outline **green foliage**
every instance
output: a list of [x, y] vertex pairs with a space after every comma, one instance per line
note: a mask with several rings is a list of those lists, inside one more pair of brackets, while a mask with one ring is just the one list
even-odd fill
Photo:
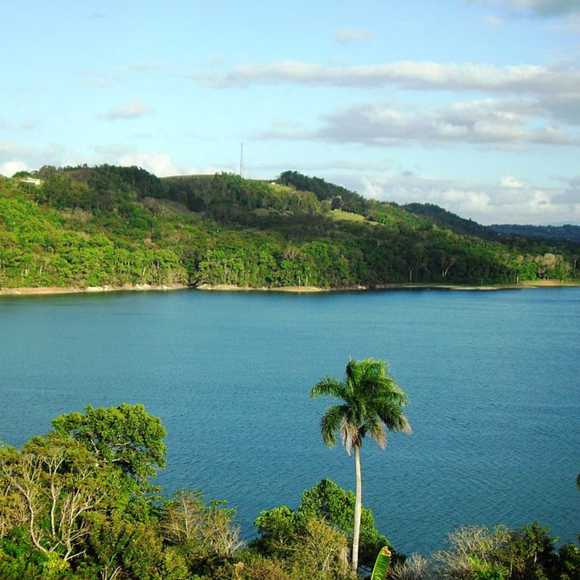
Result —
[[332, 209], [340, 209], [355, 213], [363, 213], [371, 207], [371, 202], [360, 195], [341, 186], [335, 185], [327, 182], [323, 179], [315, 177], [309, 177], [301, 174], [295, 171], [285, 171], [280, 176], [278, 180], [281, 184], [293, 186], [300, 191], [313, 192], [320, 201], [327, 200], [331, 200], [336, 207]]
[[[308, 577], [317, 580], [339, 580], [351, 578], [348, 573], [347, 542], [346, 538], [325, 521], [318, 519], [311, 519], [296, 527], [291, 536], [284, 537], [284, 544], [261, 544], [259, 540], [255, 542], [252, 549], [241, 554], [241, 561], [233, 567], [236, 574], [235, 578], [271, 580], [277, 578], [281, 580], [301, 580]], [[271, 534], [273, 519], [266, 517], [269, 521], [267, 525]], [[280, 533], [274, 532], [277, 537], [282, 537], [287, 528]], [[284, 528], [288, 520], [284, 516], [281, 522]], [[260, 516], [264, 522], [265, 511]], [[266, 551], [274, 545], [274, 551]], [[289, 510], [284, 507], [277, 510]]]
[[379, 552], [376, 559], [371, 575], [371, 580], [386, 580], [388, 571], [390, 567], [391, 561], [391, 554], [388, 547], [384, 546]]
[[289, 549], [292, 545], [299, 529], [305, 520], [303, 518], [300, 522], [295, 511], [286, 506], [277, 507], [261, 512], [254, 523], [259, 533], [259, 538], [252, 543], [262, 553], [277, 557], [282, 557], [287, 556]]
[[[307, 536], [308, 525], [312, 522], [323, 522], [342, 537], [345, 542], [352, 542], [352, 535], [354, 519], [355, 495], [350, 491], [343, 490], [333, 481], [326, 479], [321, 481], [312, 488], [303, 492], [301, 505], [295, 511], [286, 506], [277, 507], [260, 513], [255, 522], [258, 532], [258, 538], [252, 542], [251, 548], [260, 554], [281, 559], [286, 559], [295, 553], [297, 538]], [[372, 511], [363, 507], [361, 522], [360, 557], [362, 565], [371, 568], [375, 561], [377, 552], [385, 545], [392, 549], [395, 562], [405, 558], [396, 552], [385, 537], [376, 528]]]
[[54, 431], [43, 437], [34, 437], [19, 450], [8, 446], [0, 447], [0, 578], [39, 578], [57, 580], [121, 579], [126, 580], [191, 580], [231, 560], [240, 546], [239, 529], [232, 523], [233, 511], [223, 507], [223, 502], [204, 503], [199, 492], [183, 491], [165, 500], [141, 492], [149, 490], [145, 480], [165, 463], [164, 429], [159, 420], [147, 414], [141, 405], [124, 405], [106, 409], [88, 407], [84, 412], [63, 415], [53, 421]]
[[324, 442], [330, 446], [336, 445], [336, 437], [339, 431], [348, 454], [353, 447], [361, 447], [364, 439], [367, 434], [384, 449], [386, 445], [386, 430], [410, 433], [411, 429], [402, 409], [407, 403], [407, 395], [389, 375], [386, 362], [370, 359], [359, 361], [351, 359], [347, 364], [345, 371], [345, 381], [340, 381], [332, 377], [327, 377], [318, 382], [310, 391], [310, 397], [329, 396], [339, 399], [341, 403], [326, 410], [321, 421], [321, 432]]
[[[67, 414], [55, 419], [55, 430], [42, 437], [34, 437], [19, 449], [0, 445], [0, 579], [5, 580], [236, 580], [352, 580], [357, 577], [349, 572], [347, 548], [354, 514], [354, 495], [326, 479], [304, 493], [297, 511], [284, 506], [261, 513], [256, 520], [258, 538], [243, 550], [239, 527], [233, 522], [234, 512], [222, 502], [205, 502], [200, 491], [182, 490], [169, 497], [135, 494], [135, 474], [148, 466], [159, 467], [165, 449], [151, 442], [160, 440], [159, 421], [147, 415], [142, 407], [121, 406], [110, 409], [87, 409], [85, 414]], [[535, 522], [520, 529], [466, 527], [451, 534], [449, 549], [436, 554], [437, 569], [425, 558], [413, 556], [404, 563], [399, 556], [389, 576], [394, 580], [434, 580], [436, 572], [438, 580], [580, 580], [580, 547], [568, 543], [555, 550], [556, 538], [549, 536], [549, 530]], [[369, 547], [369, 566], [379, 549], [389, 543], [376, 530], [371, 512], [363, 508], [360, 545]], [[152, 441], [144, 439], [139, 426], [152, 426]], [[135, 459], [134, 450], [142, 445], [143, 458]]]
[[501, 234], [487, 226], [483, 226], [470, 219], [465, 219], [434, 204], [426, 203], [410, 203], [402, 206], [404, 209], [416, 215], [428, 218], [431, 221], [443, 228], [447, 227], [458, 233], [477, 236], [490, 240], [497, 240], [501, 238]]
[[580, 547], [571, 543], [567, 543], [560, 547], [558, 551], [557, 556], [553, 565], [551, 576], [560, 580], [580, 580]]
[[[305, 490], [302, 495], [302, 502], [297, 511], [298, 519], [301, 523], [313, 519], [319, 519], [325, 521], [334, 529], [338, 531], [351, 542], [354, 524], [355, 502], [355, 494], [351, 491], [344, 490], [331, 480], [323, 479], [310, 490]], [[364, 566], [371, 568], [376, 560], [376, 556], [383, 546], [388, 546], [393, 553], [393, 561], [399, 561], [404, 557], [397, 553], [385, 536], [380, 534], [375, 525], [374, 517], [371, 510], [362, 506], [359, 553], [360, 563]]]
[[506, 236], [519, 236], [524, 238], [533, 239], [533, 238], [547, 240], [553, 242], [563, 242], [577, 245], [580, 244], [580, 226], [568, 224], [560, 226], [538, 226], [526, 225], [507, 224], [503, 225], [494, 225], [489, 227], [497, 232]]
[[473, 580], [505, 580], [509, 572], [506, 568], [499, 567], [499, 566], [473, 556], [471, 559], [472, 567], [472, 576]]
[[124, 474], [143, 484], [157, 473], [157, 468], [164, 469], [166, 462], [166, 447], [163, 441], [167, 433], [160, 420], [148, 414], [142, 405], [129, 405], [124, 403], [117, 407], [95, 409], [89, 405], [84, 413], [73, 413], [65, 414], [53, 420], [52, 424], [56, 433], [70, 435], [96, 453], [101, 460], [120, 469]]
[[122, 486], [117, 469], [99, 464], [97, 456], [83, 444], [61, 434], [50, 434], [45, 437], [35, 437], [25, 444], [20, 452], [10, 448], [0, 449], [0, 481], [4, 502], [7, 508], [0, 513], [0, 529], [3, 537], [9, 539], [11, 554], [19, 559], [30, 549], [36, 551], [44, 557], [43, 565], [54, 571], [66, 569], [72, 560], [83, 552], [82, 546], [90, 534], [90, 522], [87, 516], [89, 512], [108, 511], [122, 495]]
[[[340, 403], [328, 408], [324, 413], [321, 420], [321, 432], [324, 442], [330, 446], [335, 446], [338, 432], [348, 454], [354, 449], [356, 481], [356, 493], [353, 510], [352, 569], [356, 574], [359, 560], [359, 546], [364, 540], [361, 531], [362, 507], [362, 483], [360, 453], [364, 438], [367, 434], [384, 450], [387, 440], [387, 431], [399, 431], [411, 433], [411, 428], [401, 408], [407, 404], [407, 395], [388, 374], [386, 362], [370, 359], [359, 361], [351, 359], [346, 366], [344, 382], [329, 376], [323, 379], [310, 390], [310, 397], [329, 396], [339, 399]], [[369, 554], [362, 554], [361, 561], [368, 559]], [[370, 557], [372, 562], [377, 551], [376, 547]]]

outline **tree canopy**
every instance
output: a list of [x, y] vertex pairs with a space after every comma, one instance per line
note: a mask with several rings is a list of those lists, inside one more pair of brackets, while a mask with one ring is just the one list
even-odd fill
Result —
[[126, 475], [143, 484], [157, 473], [157, 468], [164, 469], [166, 464], [166, 448], [164, 440], [167, 433], [159, 418], [154, 417], [147, 413], [142, 405], [130, 405], [125, 403], [115, 407], [94, 409], [90, 404], [83, 413], [74, 412], [62, 415], [53, 420], [52, 424], [56, 434], [69, 435], [92, 451], [103, 461], [117, 467]]

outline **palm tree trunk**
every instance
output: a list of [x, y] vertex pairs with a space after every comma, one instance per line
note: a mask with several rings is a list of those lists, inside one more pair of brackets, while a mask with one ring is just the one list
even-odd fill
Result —
[[355, 470], [356, 476], [356, 491], [355, 500], [354, 523], [352, 557], [352, 570], [356, 575], [358, 568], [358, 562], [359, 542], [361, 518], [362, 506], [362, 480], [360, 456], [360, 446], [354, 445]]

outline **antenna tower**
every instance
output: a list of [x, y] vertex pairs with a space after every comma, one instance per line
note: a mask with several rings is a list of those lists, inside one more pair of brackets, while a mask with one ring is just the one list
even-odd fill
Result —
[[243, 177], [243, 149], [244, 145], [245, 144], [241, 143], [240, 154], [240, 169], [239, 174], [240, 172], [240, 177]]

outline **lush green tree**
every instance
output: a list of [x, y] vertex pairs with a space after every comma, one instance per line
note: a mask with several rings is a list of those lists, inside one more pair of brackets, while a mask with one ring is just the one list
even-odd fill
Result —
[[[295, 510], [285, 506], [276, 507], [262, 512], [255, 521], [259, 537], [251, 542], [251, 548], [263, 555], [286, 560], [296, 549], [296, 538], [306, 535], [309, 523], [313, 521], [324, 522], [342, 535], [345, 541], [352, 543], [352, 539], [355, 505], [355, 493], [341, 489], [335, 482], [325, 478], [313, 487], [303, 492], [300, 506]], [[386, 537], [380, 534], [376, 528], [372, 511], [363, 507], [361, 517], [359, 562], [370, 569], [375, 561], [378, 551], [384, 546], [389, 546], [393, 552], [393, 559], [398, 562], [403, 559], [392, 547]]]
[[287, 557], [288, 553], [291, 549], [299, 528], [299, 521], [296, 512], [287, 506], [280, 506], [268, 510], [262, 511], [255, 521], [254, 524], [258, 530], [259, 537], [251, 544], [263, 554], [282, 558]]
[[[340, 532], [352, 542], [355, 515], [356, 499], [354, 492], [342, 489], [332, 480], [324, 479], [310, 489], [303, 492], [301, 504], [297, 511], [297, 521], [302, 525], [312, 519], [324, 520], [334, 529]], [[393, 562], [398, 562], [403, 559], [395, 550], [386, 537], [380, 534], [376, 527], [372, 511], [362, 506], [359, 541], [359, 564], [371, 568], [381, 548], [386, 545], [391, 549]]]
[[86, 446], [103, 460], [118, 468], [136, 483], [139, 490], [145, 490], [148, 479], [156, 475], [157, 468], [164, 469], [166, 462], [165, 456], [166, 450], [164, 439], [167, 433], [160, 419], [147, 413], [142, 404], [132, 405], [124, 403], [117, 407], [101, 408], [86, 407], [84, 413], [75, 412], [62, 415], [52, 421], [55, 433], [69, 435]]
[[410, 433], [411, 429], [402, 409], [407, 403], [407, 395], [389, 375], [385, 362], [372, 359], [366, 359], [361, 361], [350, 360], [346, 366], [345, 379], [341, 381], [332, 377], [327, 377], [318, 382], [310, 391], [311, 397], [330, 396], [341, 400], [341, 404], [335, 405], [327, 409], [321, 420], [321, 432], [324, 443], [334, 447], [339, 433], [348, 455], [354, 450], [356, 485], [356, 491], [352, 548], [352, 570], [357, 572], [362, 504], [362, 481], [360, 452], [364, 438], [368, 434], [383, 450], [386, 446], [388, 431], [399, 431]]

